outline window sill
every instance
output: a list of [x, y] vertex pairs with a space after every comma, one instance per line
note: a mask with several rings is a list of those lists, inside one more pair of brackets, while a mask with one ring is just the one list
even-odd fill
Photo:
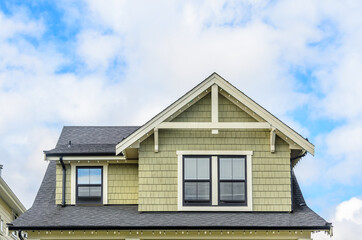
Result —
[[226, 212], [230, 211], [235, 212], [248, 212], [252, 211], [252, 206], [221, 206], [217, 205], [219, 206], [180, 206], [178, 207], [178, 211], [202, 211], [221, 212]]
[[104, 206], [104, 204], [102, 203], [76, 203], [75, 206]]

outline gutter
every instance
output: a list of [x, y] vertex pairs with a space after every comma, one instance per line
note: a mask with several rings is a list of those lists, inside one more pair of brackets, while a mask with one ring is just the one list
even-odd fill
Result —
[[62, 187], [62, 207], [65, 207], [66, 201], [65, 203], [65, 198], [66, 194], [65, 196], [66, 184], [66, 169], [65, 165], [63, 161], [63, 157], [61, 155], [60, 160], [60, 162], [62, 166], [63, 178], [62, 177], [63, 182]]
[[96, 226], [47, 226], [49, 227], [43, 226], [31, 226], [23, 227], [9, 226], [9, 230], [16, 230], [20, 229], [25, 230], [129, 230], [127, 231], [136, 230], [201, 230], [199, 229], [208, 230], [298, 230], [321, 231], [326, 231], [326, 230], [330, 231], [332, 227], [331, 223], [327, 223], [322, 226], [289, 226], [291, 227], [283, 226], [284, 227], [276, 226], [216, 226], [162, 226], [164, 227], [156, 226]]
[[22, 236], [22, 230], [19, 230], [18, 232], [18, 236], [20, 240], [24, 240], [24, 238]]

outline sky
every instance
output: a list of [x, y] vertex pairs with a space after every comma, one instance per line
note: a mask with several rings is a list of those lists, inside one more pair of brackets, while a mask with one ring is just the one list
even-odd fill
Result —
[[[70, 0], [48, 1], [43, 0], [33, 1], [1, 0], [0, 5], [0, 164], [4, 165], [2, 176], [27, 208], [31, 206], [47, 166], [42, 150], [53, 149], [63, 126], [72, 125], [141, 125], [215, 71], [291, 127], [315, 144], [315, 156], [308, 155], [294, 168], [308, 205], [319, 214], [334, 225], [334, 239], [362, 239], [362, 41], [362, 1], [356, 0], [339, 1], [335, 0], [270, 1], [254, 0], [230, 1], [226, 0], [190, 1], [74, 1]], [[330, 239], [323, 233], [314, 234], [314, 239]]]

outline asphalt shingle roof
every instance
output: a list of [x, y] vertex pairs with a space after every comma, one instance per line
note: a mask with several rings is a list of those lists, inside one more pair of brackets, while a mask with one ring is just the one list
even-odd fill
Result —
[[65, 126], [62, 131], [57, 144], [54, 149], [48, 151], [44, 151], [47, 156], [65, 155], [74, 154], [89, 154], [103, 154], [115, 154], [115, 148], [118, 143], [135, 131], [140, 127], [137, 126]]
[[84, 206], [70, 206], [62, 207], [55, 204], [55, 168], [56, 164], [53, 160], [49, 165], [33, 205], [30, 209], [14, 221], [10, 229], [20, 229], [24, 230], [39, 229], [131, 229], [188, 229], [195, 229], [195, 227], [203, 229], [298, 229], [322, 230], [330, 228], [330, 224], [307, 207], [304, 200], [297, 182], [293, 173], [293, 202], [294, 210], [292, 213], [280, 212], [146, 212], [142, 213], [138, 212], [137, 205]]

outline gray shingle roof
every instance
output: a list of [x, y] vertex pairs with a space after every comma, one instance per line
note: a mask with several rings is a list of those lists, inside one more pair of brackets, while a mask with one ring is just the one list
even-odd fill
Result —
[[89, 206], [69, 206], [63, 207], [55, 205], [55, 162], [50, 162], [42, 183], [33, 205], [29, 210], [14, 221], [10, 229], [20, 229], [24, 230], [39, 229], [133, 229], [195, 229], [196, 227], [200, 229], [307, 229], [314, 230], [329, 229], [331, 225], [306, 206], [294, 175], [291, 177], [294, 181], [293, 193], [295, 210], [291, 213], [269, 212], [162, 212], [153, 212], [139, 213], [136, 205]]
[[[55, 148], [48, 151], [44, 151], [47, 156], [77, 154], [111, 154], [115, 155], [115, 146], [121, 141], [132, 133], [140, 127], [136, 126], [69, 126], [65, 126], [62, 131], [57, 144]], [[69, 140], [71, 143], [69, 146]]]

